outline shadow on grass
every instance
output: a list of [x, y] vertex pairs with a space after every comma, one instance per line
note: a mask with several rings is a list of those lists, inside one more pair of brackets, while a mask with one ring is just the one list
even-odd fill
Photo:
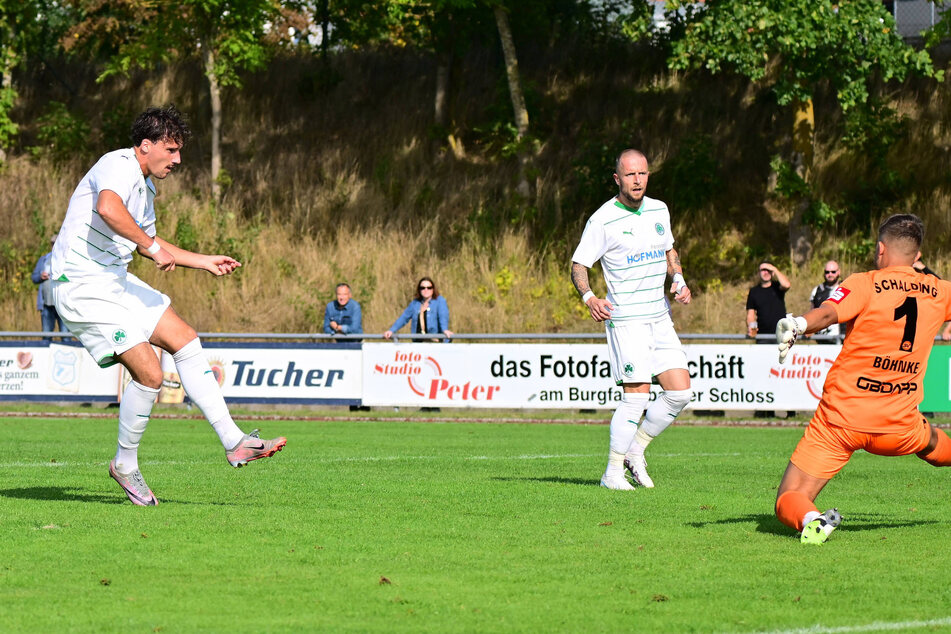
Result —
[[560, 484], [567, 484], [589, 486], [596, 486], [599, 484], [598, 480], [589, 478], [570, 478], [557, 476], [537, 477], [497, 477], [491, 478], [492, 480], [513, 482], [524, 481], [529, 481], [544, 482]]
[[[891, 520], [880, 515], [866, 514], [851, 514], [843, 518], [842, 528], [851, 532], [920, 526], [938, 524], [938, 520], [923, 520], [911, 521], [897, 517]], [[783, 524], [772, 514], [749, 514], [740, 516], [704, 522], [691, 522], [686, 525], [696, 528], [705, 528], [716, 525], [756, 523], [756, 532], [785, 536], [790, 534], [791, 529]]]
[[0, 496], [11, 498], [50, 501], [72, 501], [91, 502], [107, 504], [117, 504], [124, 503], [127, 499], [95, 493], [88, 493], [76, 488], [66, 487], [24, 487], [22, 488], [0, 489]]
[[[46, 501], [72, 501], [106, 504], [128, 504], [127, 498], [120, 492], [113, 495], [85, 492], [83, 490], [71, 487], [24, 487], [22, 488], [0, 489], [0, 497]], [[199, 502], [185, 501], [165, 498], [159, 498], [159, 504], [175, 504], [209, 506], [236, 506], [232, 503], [207, 501]]]

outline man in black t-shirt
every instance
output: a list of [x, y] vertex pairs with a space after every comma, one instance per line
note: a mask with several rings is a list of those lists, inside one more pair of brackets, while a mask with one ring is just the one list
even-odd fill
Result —
[[787, 277], [781, 272], [769, 261], [763, 261], [759, 267], [760, 284], [750, 289], [747, 300], [747, 336], [755, 337], [758, 332], [770, 337], [758, 339], [756, 343], [772, 344], [776, 341], [773, 336], [778, 321], [786, 315], [785, 295], [791, 285]]

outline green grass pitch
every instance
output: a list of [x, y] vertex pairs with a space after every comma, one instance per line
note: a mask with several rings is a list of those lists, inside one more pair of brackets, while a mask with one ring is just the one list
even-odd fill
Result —
[[819, 508], [840, 507], [844, 522], [823, 547], [805, 546], [772, 516], [775, 488], [802, 429], [673, 426], [647, 452], [656, 489], [617, 493], [596, 486], [605, 461], [607, 427], [563, 424], [268, 421], [260, 424], [263, 436], [287, 435], [285, 451], [236, 471], [228, 466], [215, 436], [203, 421], [153, 419], [140, 448], [141, 469], [162, 504], [153, 508], [133, 507], [106, 472], [115, 444], [116, 420], [2, 418], [0, 424], [7, 449], [0, 453], [0, 630], [20, 632], [290, 632], [313, 631], [516, 632], [560, 631], [713, 632], [797, 631], [802, 632], [948, 631], [951, 627], [951, 570], [947, 544], [951, 530], [951, 471], [934, 468], [913, 457], [883, 458], [859, 454], [819, 497]]

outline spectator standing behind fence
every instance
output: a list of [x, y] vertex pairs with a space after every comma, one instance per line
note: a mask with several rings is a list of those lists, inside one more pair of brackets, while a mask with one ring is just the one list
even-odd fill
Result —
[[384, 334], [385, 339], [391, 339], [393, 334], [409, 322], [412, 334], [443, 334], [450, 340], [454, 333], [449, 328], [449, 311], [447, 301], [440, 294], [433, 280], [428, 277], [424, 277], [418, 281], [415, 295], [401, 315]]
[[[813, 290], [810, 296], [811, 308], [817, 308], [838, 288], [841, 275], [840, 267], [836, 261], [831, 260], [825, 263], [823, 282], [816, 286]], [[840, 333], [840, 327], [838, 323], [835, 323], [826, 328], [819, 331], [814, 334], [822, 336], [827, 336], [830, 338], [819, 338], [815, 341], [820, 344], [836, 344], [838, 340], [831, 337], [838, 337]]]
[[40, 313], [43, 332], [53, 332], [57, 330], [57, 324], [59, 332], [68, 332], [56, 310], [51, 290], [51, 264], [52, 248], [56, 241], [55, 235], [50, 238], [50, 250], [41, 256], [37, 262], [31, 276], [33, 283], [38, 285], [37, 296], [37, 309]]
[[352, 298], [351, 287], [346, 283], [341, 283], [336, 286], [336, 299], [328, 303], [325, 310], [323, 329], [324, 333], [334, 335], [362, 334], [362, 316], [360, 304]]
[[[754, 338], [758, 332], [770, 335], [775, 332], [776, 323], [786, 315], [785, 295], [791, 286], [789, 279], [769, 261], [764, 261], [760, 264], [758, 275], [761, 282], [750, 289], [746, 305], [747, 311], [747, 335]], [[772, 336], [761, 340], [756, 343], [773, 344]]]

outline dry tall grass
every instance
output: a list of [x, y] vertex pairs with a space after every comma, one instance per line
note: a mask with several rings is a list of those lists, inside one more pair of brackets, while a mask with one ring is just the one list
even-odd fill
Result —
[[[408, 302], [421, 275], [433, 276], [448, 300], [456, 332], [598, 332], [570, 285], [568, 261], [587, 216], [615, 191], [610, 177], [614, 152], [629, 145], [642, 147], [653, 159], [649, 194], [671, 202], [677, 246], [696, 299], [690, 306], [673, 308], [681, 332], [743, 332], [746, 293], [761, 257], [788, 263], [787, 211], [769, 197], [769, 158], [787, 142], [788, 120], [759, 88], [737, 79], [667, 73], [655, 60], [632, 66], [622, 54], [528, 56], [523, 67], [533, 103], [533, 130], [540, 139], [534, 167], [536, 198], [530, 206], [513, 195], [513, 163], [498, 152], [502, 137], [488, 129], [510, 113], [495, 51], [479, 49], [467, 56], [453, 93], [451, 131], [458, 142], [452, 152], [430, 126], [434, 64], [426, 55], [403, 51], [345, 53], [335, 59], [332, 73], [310, 59], [286, 59], [248, 80], [246, 90], [231, 95], [225, 110], [224, 165], [233, 180], [218, 210], [208, 203], [208, 105], [199, 71], [187, 66], [92, 87], [90, 72], [75, 73], [80, 93], [95, 96], [71, 105], [95, 124], [116, 111], [136, 112], [147, 104], [173, 101], [189, 115], [196, 133], [180, 172], [158, 184], [159, 233], [173, 241], [189, 236], [200, 250], [228, 252], [246, 265], [230, 279], [185, 270], [163, 275], [138, 260], [132, 270], [173, 297], [175, 308], [201, 331], [318, 332], [336, 282], [348, 281], [363, 306], [367, 332], [384, 332]], [[58, 167], [16, 156], [0, 173], [0, 330], [33, 330], [40, 327], [28, 272], [62, 218], [71, 189], [105, 147], [98, 135], [72, 165]], [[951, 117], [946, 88], [909, 82], [896, 96], [896, 107], [910, 119], [909, 132], [886, 159], [916, 180], [910, 194], [891, 204], [886, 211], [915, 211], [929, 226], [927, 262], [938, 272], [951, 274], [951, 180], [947, 175], [946, 147], [951, 147]], [[880, 212], [873, 212], [868, 227], [830, 228], [817, 235], [814, 259], [803, 270], [785, 271], [794, 283], [786, 302], [791, 311], [801, 312], [827, 258], [838, 259], [847, 273], [867, 268], [854, 247], [857, 240], [870, 237]], [[844, 154], [837, 139], [841, 123], [821, 95], [817, 100], [819, 139], [815, 183], [823, 196], [861, 187], [862, 162]], [[28, 145], [33, 132], [27, 111], [41, 112], [48, 99], [71, 100], [61, 87], [38, 82], [23, 93], [23, 145]], [[695, 174], [683, 152], [709, 143], [713, 160], [716, 177], [711, 183], [690, 180]], [[594, 288], [604, 291], [597, 272]]]

